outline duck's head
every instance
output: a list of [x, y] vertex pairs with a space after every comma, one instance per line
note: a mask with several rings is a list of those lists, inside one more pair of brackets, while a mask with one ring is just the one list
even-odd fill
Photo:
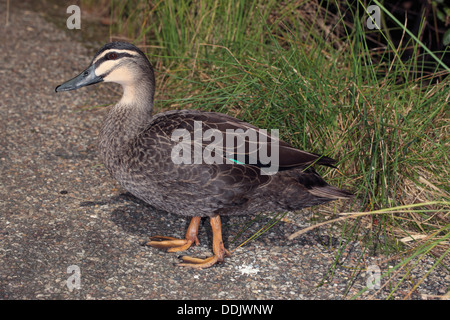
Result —
[[155, 80], [153, 69], [150, 63], [143, 52], [134, 45], [124, 42], [113, 42], [105, 45], [97, 52], [88, 68], [72, 79], [56, 87], [55, 90], [57, 92], [74, 90], [86, 86], [101, 82], [113, 82], [121, 84], [124, 89], [124, 98], [132, 92], [135, 93], [137, 88], [145, 89], [153, 98]]

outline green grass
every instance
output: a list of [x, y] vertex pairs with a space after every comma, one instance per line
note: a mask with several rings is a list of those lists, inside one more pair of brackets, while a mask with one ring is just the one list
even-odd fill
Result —
[[[281, 138], [297, 147], [339, 159], [339, 170], [320, 169], [320, 173], [332, 184], [353, 191], [357, 197], [350, 210], [370, 213], [356, 218], [338, 219], [332, 226], [338, 225], [341, 231], [340, 246], [330, 248], [336, 255], [336, 260], [327, 277], [332, 279], [334, 267], [342, 266], [341, 255], [350, 242], [361, 241], [364, 249], [356, 264], [348, 267], [356, 271], [365, 270], [364, 256], [370, 252], [384, 255], [387, 261], [394, 258], [398, 261], [393, 270], [388, 270], [383, 276], [392, 295], [403, 281], [410, 281], [413, 288], [418, 284], [407, 276], [422, 258], [431, 256], [436, 263], [432, 267], [442, 266], [449, 271], [448, 261], [450, 192], [449, 183], [449, 88], [448, 67], [434, 55], [437, 64], [421, 63], [425, 47], [415, 35], [396, 47], [389, 37], [390, 29], [368, 30], [365, 24], [367, 17], [359, 18], [365, 10], [361, 2], [349, 12], [355, 17], [352, 24], [345, 23], [340, 10], [335, 14], [313, 1], [288, 2], [282, 5], [277, 1], [156, 1], [152, 3], [136, 0], [121, 1], [113, 0], [104, 2], [111, 7], [111, 34], [147, 49], [149, 58], [157, 71], [156, 111], [191, 108], [224, 112], [264, 128], [279, 128]], [[385, 50], [377, 53], [368, 47], [367, 36], [378, 35], [389, 42]], [[412, 47], [414, 54], [407, 62], [399, 58], [406, 47]], [[339, 216], [337, 206], [330, 208], [331, 219]], [[402, 279], [395, 275], [396, 270], [407, 270]], [[397, 28], [408, 34], [407, 28], [399, 24]], [[272, 225], [274, 219], [268, 219], [267, 228]], [[328, 219], [327, 215], [318, 217], [320, 221]], [[391, 14], [382, 8], [385, 15]], [[406, 241], [407, 237], [417, 240]]]

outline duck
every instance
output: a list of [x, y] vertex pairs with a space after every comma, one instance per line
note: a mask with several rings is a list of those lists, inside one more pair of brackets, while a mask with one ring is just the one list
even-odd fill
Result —
[[209, 218], [212, 231], [212, 255], [203, 259], [186, 255], [180, 257], [177, 266], [204, 269], [224, 262], [225, 257], [232, 255], [224, 246], [220, 216], [251, 215], [264, 212], [290, 212], [340, 199], [352, 198], [352, 193], [330, 185], [317, 173], [313, 166], [336, 167], [337, 161], [326, 156], [301, 150], [292, 146], [278, 138], [279, 133], [273, 129], [269, 132], [244, 121], [223, 113], [195, 110], [172, 110], [154, 114], [155, 77], [154, 70], [146, 55], [135, 45], [120, 41], [106, 44], [98, 50], [88, 67], [77, 76], [56, 87], [55, 92], [70, 91], [101, 82], [112, 82], [120, 84], [123, 90], [121, 98], [109, 111], [99, 132], [99, 155], [106, 168], [122, 187], [138, 198], [161, 211], [177, 214], [191, 219], [184, 238], [158, 235], [149, 237], [144, 245], [173, 252], [182, 252], [199, 243], [198, 230], [202, 218]]

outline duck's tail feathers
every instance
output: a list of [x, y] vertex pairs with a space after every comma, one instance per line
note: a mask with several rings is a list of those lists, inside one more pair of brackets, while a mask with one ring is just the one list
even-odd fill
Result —
[[323, 198], [327, 198], [331, 200], [344, 199], [352, 198], [353, 194], [345, 190], [342, 190], [332, 186], [328, 185], [325, 186], [321, 187], [314, 187], [308, 190], [309, 192], [315, 196]]

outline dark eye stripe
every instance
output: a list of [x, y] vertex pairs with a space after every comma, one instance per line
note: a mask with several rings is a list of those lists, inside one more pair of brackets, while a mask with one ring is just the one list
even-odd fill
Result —
[[[111, 60], [116, 61], [124, 57], [134, 57], [133, 55], [126, 53], [124, 53], [110, 52], [95, 62], [95, 65], [98, 66], [104, 62], [107, 61]], [[109, 58], [112, 54], [116, 55], [117, 56], [113, 59]]]

